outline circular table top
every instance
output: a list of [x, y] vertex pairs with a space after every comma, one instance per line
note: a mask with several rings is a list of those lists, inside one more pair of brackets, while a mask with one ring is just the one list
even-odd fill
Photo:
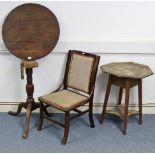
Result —
[[55, 15], [47, 8], [43, 6], [38, 4], [28, 3], [29, 4], [24, 4], [17, 7], [10, 12], [6, 18], [3, 25], [2, 30], [2, 34], [4, 42], [4, 43], [7, 48], [11, 53], [19, 58], [26, 60], [34, 60], [39, 59], [45, 56], [51, 52], [53, 52], [52, 51], [56, 45], [59, 37], [60, 31], [59, 24]]
[[119, 77], [126, 78], [131, 78], [140, 79], [144, 78], [153, 74], [152, 70], [147, 66], [145, 65], [133, 62], [114, 62], [112, 63], [111, 63], [101, 66], [101, 70], [104, 72], [109, 74], [112, 75]]

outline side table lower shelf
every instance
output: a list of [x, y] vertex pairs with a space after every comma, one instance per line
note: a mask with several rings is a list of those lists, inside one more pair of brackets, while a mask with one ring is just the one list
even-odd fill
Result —
[[[117, 116], [123, 121], [124, 117], [124, 106], [120, 105], [116, 105], [112, 110], [106, 110], [105, 114], [109, 114]], [[134, 110], [128, 110], [128, 117], [130, 117], [132, 115], [137, 115], [140, 113], [138, 111]]]

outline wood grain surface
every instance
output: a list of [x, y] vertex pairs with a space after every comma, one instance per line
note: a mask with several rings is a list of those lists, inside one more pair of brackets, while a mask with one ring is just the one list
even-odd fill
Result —
[[58, 21], [55, 15], [47, 8], [38, 4], [29, 3], [18, 6], [9, 13], [4, 22], [2, 29], [2, 34], [5, 45], [7, 48], [11, 53], [19, 58], [26, 60], [34, 60], [39, 59], [45, 56], [51, 52], [53, 52], [52, 51], [56, 45], [59, 38], [60, 30]]

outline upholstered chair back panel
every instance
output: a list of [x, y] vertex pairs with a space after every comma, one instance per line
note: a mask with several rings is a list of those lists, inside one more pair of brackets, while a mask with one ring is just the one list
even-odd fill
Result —
[[76, 53], [71, 56], [71, 60], [69, 68], [67, 85], [70, 87], [75, 88], [75, 89], [83, 91], [87, 93], [89, 92], [89, 86], [91, 81], [89, 80], [91, 80], [91, 76], [93, 69], [94, 62], [94, 58], [89, 56], [83, 55]]

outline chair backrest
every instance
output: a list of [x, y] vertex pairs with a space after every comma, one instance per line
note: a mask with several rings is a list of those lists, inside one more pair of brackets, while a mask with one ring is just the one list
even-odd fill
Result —
[[73, 88], [80, 91], [90, 94], [95, 85], [96, 75], [100, 58], [99, 56], [92, 54], [80, 51], [72, 50], [70, 50], [68, 54], [68, 58], [67, 61], [65, 74], [64, 81], [64, 86], [65, 90], [67, 87]]

